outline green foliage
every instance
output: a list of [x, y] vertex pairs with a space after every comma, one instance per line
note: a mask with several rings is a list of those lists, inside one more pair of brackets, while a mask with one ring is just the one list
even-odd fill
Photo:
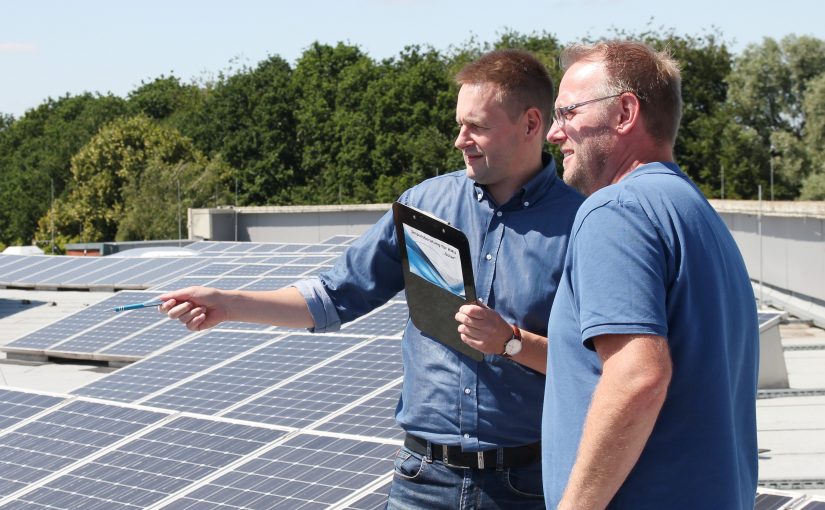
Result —
[[79, 96], [67, 96], [56, 100], [50, 99], [11, 123], [6, 119], [0, 133], [0, 241], [9, 244], [31, 244], [36, 227], [36, 221], [48, 210], [52, 195], [59, 197], [64, 193], [70, 178], [70, 162], [72, 157], [99, 129], [104, 124], [125, 113], [125, 101], [116, 97], [84, 94]]
[[[17, 119], [0, 113], [0, 244], [22, 244], [51, 239], [53, 221], [57, 242], [175, 237], [187, 207], [234, 203], [239, 205], [391, 202], [408, 187], [429, 177], [462, 167], [461, 155], [454, 147], [456, 86], [452, 77], [463, 65], [484, 52], [499, 48], [521, 48], [532, 52], [547, 65], [556, 84], [562, 76], [557, 61], [562, 46], [551, 32], [520, 33], [507, 29], [493, 42], [481, 42], [474, 37], [443, 52], [427, 46], [410, 45], [395, 57], [376, 62], [355, 45], [312, 43], [293, 66], [273, 55], [255, 65], [226, 70], [206, 83], [183, 83], [175, 76], [162, 76], [142, 83], [125, 98], [87, 94], [50, 99]], [[685, 36], [651, 24], [641, 34], [615, 30], [610, 38], [638, 39], [670, 51], [682, 67], [684, 111], [675, 149], [676, 159], [708, 197], [754, 198], [761, 184], [767, 198], [772, 169], [776, 199], [824, 199], [825, 182], [825, 42], [811, 37], [788, 36], [780, 41], [767, 38], [733, 57], [719, 32]], [[555, 145], [546, 148], [558, 157]]]
[[295, 97], [291, 80], [292, 70], [284, 60], [276, 56], [264, 60], [254, 69], [244, 67], [232, 76], [223, 76], [205, 92], [202, 108], [193, 111], [191, 122], [181, 127], [181, 131], [192, 139], [197, 147], [207, 155], [220, 157], [234, 169], [234, 177], [239, 183], [238, 205], [261, 205], [271, 203], [285, 203], [295, 179], [296, 142], [294, 113]]
[[[825, 121], [822, 105], [825, 74], [825, 42], [808, 36], [798, 37], [791, 35], [778, 42], [766, 37], [762, 43], [749, 45], [741, 55], [735, 59], [733, 68], [728, 78], [730, 89], [727, 101], [734, 113], [736, 122], [753, 129], [758, 133], [764, 148], [760, 151], [765, 157], [760, 160], [759, 175], [769, 173], [772, 164], [774, 175], [774, 195], [776, 199], [792, 199], [798, 196], [808, 177], [821, 171], [820, 158], [821, 153], [822, 127]], [[775, 157], [769, 157], [772, 147]], [[809, 182], [817, 182], [816, 177]]]
[[56, 201], [53, 213], [43, 215], [38, 223], [38, 236], [45, 239], [53, 227], [59, 244], [117, 239], [128, 240], [177, 237], [177, 223], [169, 220], [176, 215], [177, 185], [181, 181], [186, 205], [195, 207], [204, 205], [214, 186], [226, 178], [228, 171], [224, 165], [210, 163], [196, 150], [191, 142], [177, 131], [161, 125], [142, 114], [129, 118], [122, 118], [107, 125], [71, 159], [72, 187], [69, 194]]

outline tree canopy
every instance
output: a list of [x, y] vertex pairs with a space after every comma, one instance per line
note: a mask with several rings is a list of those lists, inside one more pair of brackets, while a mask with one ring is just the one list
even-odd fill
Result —
[[[562, 44], [550, 33], [521, 34], [508, 30], [491, 43], [471, 39], [461, 46], [440, 50], [424, 45], [411, 45], [392, 58], [376, 61], [356, 45], [311, 43], [292, 66], [279, 56], [270, 56], [255, 65], [222, 72], [212, 81], [185, 83], [175, 76], [162, 76], [140, 84], [124, 98], [89, 93], [47, 100], [18, 119], [0, 112], [0, 244], [24, 244], [56, 238], [59, 242], [177, 238], [180, 213], [189, 207], [212, 205], [274, 205], [390, 202], [415, 182], [462, 167], [460, 153], [454, 149], [456, 86], [452, 78], [464, 63], [491, 49], [516, 47], [531, 51], [546, 64], [557, 84], [562, 75], [557, 63]], [[811, 37], [790, 35], [778, 41], [768, 37], [733, 56], [721, 34], [680, 35], [671, 30], [653, 30], [638, 34], [618, 32], [613, 37], [638, 39], [671, 51], [682, 67], [684, 114], [675, 149], [677, 161], [708, 197], [754, 199], [761, 184], [767, 198], [771, 181], [775, 199], [825, 200], [825, 42]]]

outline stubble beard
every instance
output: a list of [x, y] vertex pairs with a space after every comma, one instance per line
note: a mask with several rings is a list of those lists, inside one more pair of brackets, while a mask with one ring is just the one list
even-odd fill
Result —
[[599, 182], [606, 171], [607, 162], [610, 152], [610, 144], [608, 134], [610, 128], [604, 127], [587, 136], [587, 142], [579, 145], [575, 152], [576, 164], [574, 168], [565, 169], [563, 173], [563, 181], [587, 197], [605, 185]]

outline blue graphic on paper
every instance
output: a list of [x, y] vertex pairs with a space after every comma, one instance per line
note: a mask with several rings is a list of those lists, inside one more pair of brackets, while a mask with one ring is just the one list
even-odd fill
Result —
[[432, 283], [460, 297], [465, 297], [464, 285], [459, 254], [456, 248], [426, 234], [408, 225], [404, 225], [404, 234], [410, 271]]

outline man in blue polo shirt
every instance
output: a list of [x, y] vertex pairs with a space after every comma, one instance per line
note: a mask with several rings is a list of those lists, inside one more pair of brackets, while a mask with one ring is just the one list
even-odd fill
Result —
[[755, 406], [758, 366], [758, 328], [755, 301], [743, 260], [728, 229], [698, 189], [673, 161], [673, 148], [681, 114], [679, 68], [671, 58], [640, 43], [617, 41], [567, 48], [562, 57], [564, 71], [548, 141], [558, 144], [564, 158], [564, 180], [588, 196], [574, 222], [562, 278], [548, 325], [548, 358], [542, 444], [547, 507], [556, 509], [753, 509], [757, 477]]
[[[399, 200], [448, 221], [468, 235], [479, 305], [465, 305], [456, 313], [456, 327], [468, 345], [486, 354], [479, 362], [431, 338], [409, 321], [403, 336], [404, 383], [395, 418], [407, 434], [398, 455], [388, 508], [457, 509], [544, 508], [540, 455], [541, 415], [546, 354], [546, 324], [561, 272], [570, 226], [583, 197], [558, 178], [552, 156], [541, 152], [553, 113], [553, 84], [545, 67], [526, 51], [505, 50], [488, 53], [463, 68], [455, 78], [460, 87], [456, 108], [458, 131], [455, 147], [463, 153], [466, 169], [432, 178], [404, 192]], [[404, 289], [402, 266], [392, 216], [389, 212], [342, 255], [330, 271], [283, 289], [265, 292], [227, 291], [197, 287], [162, 295], [164, 310], [196, 331], [229, 320], [269, 323], [329, 332], [381, 305]]]

